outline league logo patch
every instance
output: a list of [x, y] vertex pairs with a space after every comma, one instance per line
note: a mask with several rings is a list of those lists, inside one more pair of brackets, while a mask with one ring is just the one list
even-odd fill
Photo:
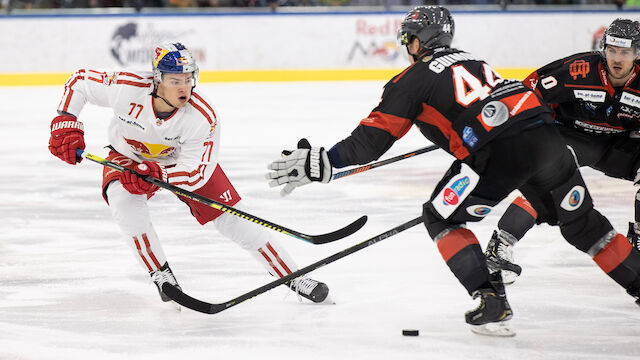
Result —
[[567, 193], [560, 204], [561, 208], [567, 211], [573, 211], [579, 208], [582, 204], [584, 200], [585, 196], [585, 188], [581, 186], [576, 185]]
[[468, 126], [466, 126], [463, 130], [463, 141], [469, 145], [470, 147], [474, 147], [478, 141], [478, 138], [472, 128]]
[[456, 181], [449, 187], [444, 189], [443, 204], [448, 205], [454, 205], [458, 204], [460, 197], [465, 190], [470, 184], [470, 177], [466, 176]]
[[473, 205], [466, 208], [467, 212], [471, 215], [477, 217], [484, 217], [488, 215], [491, 211], [492, 207], [484, 205]]

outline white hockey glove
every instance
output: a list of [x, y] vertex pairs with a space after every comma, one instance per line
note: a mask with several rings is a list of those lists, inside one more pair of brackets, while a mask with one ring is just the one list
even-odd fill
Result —
[[298, 149], [291, 151], [286, 150], [282, 152], [282, 159], [277, 160], [268, 165], [268, 169], [276, 171], [267, 174], [266, 177], [269, 181], [270, 188], [285, 184], [285, 187], [280, 191], [281, 196], [285, 196], [289, 194], [297, 187], [311, 183], [312, 181], [326, 183], [330, 181], [332, 174], [332, 167], [328, 157], [327, 153], [323, 147], [312, 147], [307, 139], [302, 138], [298, 143]]

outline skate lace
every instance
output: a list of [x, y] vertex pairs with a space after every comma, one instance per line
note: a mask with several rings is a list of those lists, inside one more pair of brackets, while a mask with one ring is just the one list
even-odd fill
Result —
[[497, 246], [496, 252], [499, 258], [501, 258], [510, 262], [513, 262], [513, 246], [506, 240], [501, 237], [505, 236], [501, 233], [496, 240], [496, 248]]
[[155, 283], [161, 288], [163, 283], [167, 282], [175, 286], [177, 285], [177, 282], [175, 278], [171, 272], [168, 269], [163, 271], [159, 270], [154, 271], [151, 275], [151, 280]]
[[302, 294], [306, 295], [310, 295], [313, 290], [318, 284], [318, 282], [314, 280], [307, 277], [302, 277], [304, 278], [299, 278], [295, 280], [291, 283], [291, 289], [297, 293], [298, 295]]

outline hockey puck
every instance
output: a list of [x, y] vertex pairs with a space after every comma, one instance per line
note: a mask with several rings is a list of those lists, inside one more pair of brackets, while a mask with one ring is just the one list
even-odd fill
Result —
[[405, 336], [419, 336], [419, 330], [409, 329], [405, 329], [403, 330], [402, 331], [402, 335]]

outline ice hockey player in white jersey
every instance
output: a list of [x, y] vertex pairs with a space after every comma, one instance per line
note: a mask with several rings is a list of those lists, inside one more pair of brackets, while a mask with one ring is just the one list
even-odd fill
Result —
[[[58, 108], [58, 115], [52, 120], [49, 148], [53, 155], [74, 166], [83, 159], [76, 157], [76, 149], [85, 149], [83, 123], [77, 119], [86, 103], [112, 108], [114, 114], [108, 127], [109, 154], [107, 159], [144, 175], [148, 175], [236, 208], [242, 209], [239, 195], [218, 163], [220, 121], [213, 108], [203, 95], [195, 91], [199, 73], [198, 67], [190, 51], [179, 42], [155, 47], [152, 72], [107, 72], [81, 69], [74, 73], [66, 83], [64, 93]], [[165, 281], [180, 287], [168, 264], [158, 236], [150, 219], [148, 201], [159, 188], [128, 171], [122, 173], [105, 167], [103, 173], [102, 194], [125, 238], [142, 267], [148, 272], [156, 285], [163, 301], [171, 301], [160, 289]], [[256, 258], [272, 276], [282, 277], [298, 269], [288, 253], [271, 238], [269, 230], [240, 218], [186, 198], [180, 198], [190, 209], [192, 214], [201, 225], [212, 221], [219, 232], [234, 241]], [[287, 283], [293, 291], [315, 303], [327, 300], [329, 290], [326, 284], [304, 276]]]

